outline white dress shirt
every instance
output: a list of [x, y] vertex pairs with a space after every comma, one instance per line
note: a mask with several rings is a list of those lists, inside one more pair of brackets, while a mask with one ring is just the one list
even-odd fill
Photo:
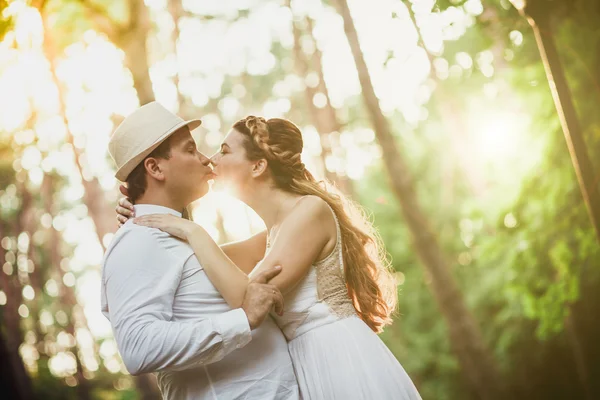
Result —
[[[127, 369], [133, 375], [156, 371], [158, 383], [164, 399], [296, 399], [300, 396], [285, 338], [270, 317], [258, 328], [251, 332], [245, 312], [241, 309], [232, 310], [210, 282], [189, 245], [157, 229], [140, 226], [128, 221], [116, 234], [105, 254], [102, 277], [102, 311], [111, 323], [118, 348]], [[157, 213], [181, 214], [171, 209], [155, 205], [135, 205], [135, 216]]]

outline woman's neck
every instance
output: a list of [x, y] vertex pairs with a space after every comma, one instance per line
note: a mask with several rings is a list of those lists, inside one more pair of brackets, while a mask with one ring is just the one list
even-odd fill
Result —
[[286, 215], [289, 208], [295, 204], [294, 200], [300, 197], [300, 196], [264, 185], [265, 186], [258, 187], [246, 201], [247, 205], [251, 207], [261, 218], [267, 227], [268, 232], [270, 232], [272, 228], [280, 223], [282, 218]]

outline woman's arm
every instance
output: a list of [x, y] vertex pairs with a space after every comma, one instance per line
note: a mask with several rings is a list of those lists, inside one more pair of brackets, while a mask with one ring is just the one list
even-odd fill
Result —
[[[243, 301], [248, 283], [250, 279], [246, 273], [238, 267], [214, 241], [206, 231], [197, 224], [196, 228], [191, 231], [186, 238], [211, 282], [220, 293], [231, 308], [239, 308]], [[234, 246], [234, 251], [229, 253], [235, 253], [236, 249]], [[235, 254], [236, 258], [240, 255]], [[237, 250], [240, 250], [239, 245]]]
[[212, 238], [200, 225], [188, 220], [168, 214], [153, 214], [139, 217], [134, 219], [134, 223], [159, 229], [172, 235], [188, 241], [209, 279], [230, 306], [235, 309], [241, 307], [250, 278], [232, 262], [219, 247]]
[[[224, 253], [243, 271], [248, 274], [254, 269], [258, 262], [264, 258], [265, 254], [267, 234], [265, 230], [245, 240], [227, 243], [220, 246]], [[120, 185], [119, 190], [125, 197], [120, 198], [115, 209], [116, 210], [119, 228], [130, 218], [134, 217], [134, 207], [128, 197], [128, 193], [127, 189], [124, 185]]]
[[[224, 253], [243, 271], [248, 274], [254, 269], [258, 262], [264, 258], [265, 254], [267, 233], [263, 231], [247, 239], [240, 241], [228, 243], [220, 246]], [[115, 209], [116, 210], [119, 228], [130, 218], [134, 217], [134, 209], [133, 205], [127, 197], [122, 197], [119, 201]], [[121, 193], [127, 196], [127, 190], [122, 184], [120, 187]]]
[[[336, 230], [335, 225], [331, 211], [325, 202], [319, 198], [310, 196], [300, 200], [283, 222], [269, 251], [263, 260], [252, 270], [251, 277], [264, 270], [278, 265], [282, 267], [281, 273], [269, 282], [278, 287], [283, 294], [292, 289], [307, 273], [311, 265], [323, 255], [329, 254], [335, 246]], [[245, 288], [249, 280], [248, 276], [229, 258], [220, 249], [204, 229], [198, 226], [187, 238], [212, 283], [220, 292], [231, 307], [238, 307], [245, 294]], [[266, 233], [261, 233], [247, 240], [251, 242], [243, 244], [236, 249], [250, 248], [253, 239], [256, 243], [263, 240], [266, 246]], [[253, 253], [255, 257], [258, 252], [254, 248]]]
[[314, 196], [308, 196], [300, 200], [283, 222], [267, 255], [251, 274], [251, 276], [272, 266], [278, 265], [282, 266], [282, 272], [269, 283], [278, 287], [283, 294], [289, 292], [307, 273], [311, 265], [332, 251], [336, 242], [336, 231], [335, 224], [331, 210], [323, 200]]
[[247, 239], [240, 241], [228, 243], [220, 246], [226, 256], [245, 273], [249, 274], [264, 257], [265, 253], [267, 237], [266, 231], [263, 231]]
[[[269, 283], [279, 288], [284, 294], [296, 285], [306, 274], [311, 265], [324, 253], [330, 252], [335, 244], [335, 227], [332, 214], [325, 202], [317, 197], [307, 197], [298, 202], [281, 226], [268, 254], [252, 272], [253, 275], [270, 267], [280, 265], [283, 271]], [[139, 217], [133, 221], [139, 224], [156, 228], [187, 240], [211, 282], [232, 308], [238, 308], [242, 304], [249, 278], [219, 247], [202, 227], [192, 222], [166, 214], [159, 214]], [[263, 240], [258, 234], [256, 240]]]

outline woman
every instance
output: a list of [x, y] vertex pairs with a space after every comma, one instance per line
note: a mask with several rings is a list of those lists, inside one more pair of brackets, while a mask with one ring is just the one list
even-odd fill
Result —
[[190, 221], [170, 215], [152, 215], [134, 219], [135, 223], [160, 229], [188, 241], [210, 280], [232, 308], [240, 307], [249, 280], [247, 276], [270, 266], [282, 265], [282, 272], [269, 283], [278, 287], [284, 295], [285, 303], [283, 315], [272, 315], [286, 336], [303, 399], [420, 399], [419, 395], [412, 382], [396, 359], [376, 334], [391, 321], [397, 295], [395, 281], [372, 227], [357, 208], [340, 195], [329, 192], [305, 168], [301, 160], [303, 144], [301, 132], [293, 123], [282, 119], [268, 119], [251, 116], [237, 122], [222, 143], [220, 152], [212, 157], [217, 182], [230, 184], [238, 197], [257, 212], [268, 228], [268, 235], [260, 234], [244, 242], [224, 246], [225, 254], [201, 227]]

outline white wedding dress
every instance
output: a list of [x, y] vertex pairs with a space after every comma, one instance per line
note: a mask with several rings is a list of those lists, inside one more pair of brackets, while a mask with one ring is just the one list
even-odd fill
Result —
[[334, 213], [337, 230], [337, 245], [329, 256], [313, 265], [307, 275], [293, 290], [284, 297], [284, 316], [272, 315], [288, 340], [288, 346], [303, 400], [330, 400], [377, 399], [412, 400], [421, 398], [413, 383], [400, 364], [383, 342], [357, 315], [348, 294], [343, 274], [343, 258], [339, 223]]

